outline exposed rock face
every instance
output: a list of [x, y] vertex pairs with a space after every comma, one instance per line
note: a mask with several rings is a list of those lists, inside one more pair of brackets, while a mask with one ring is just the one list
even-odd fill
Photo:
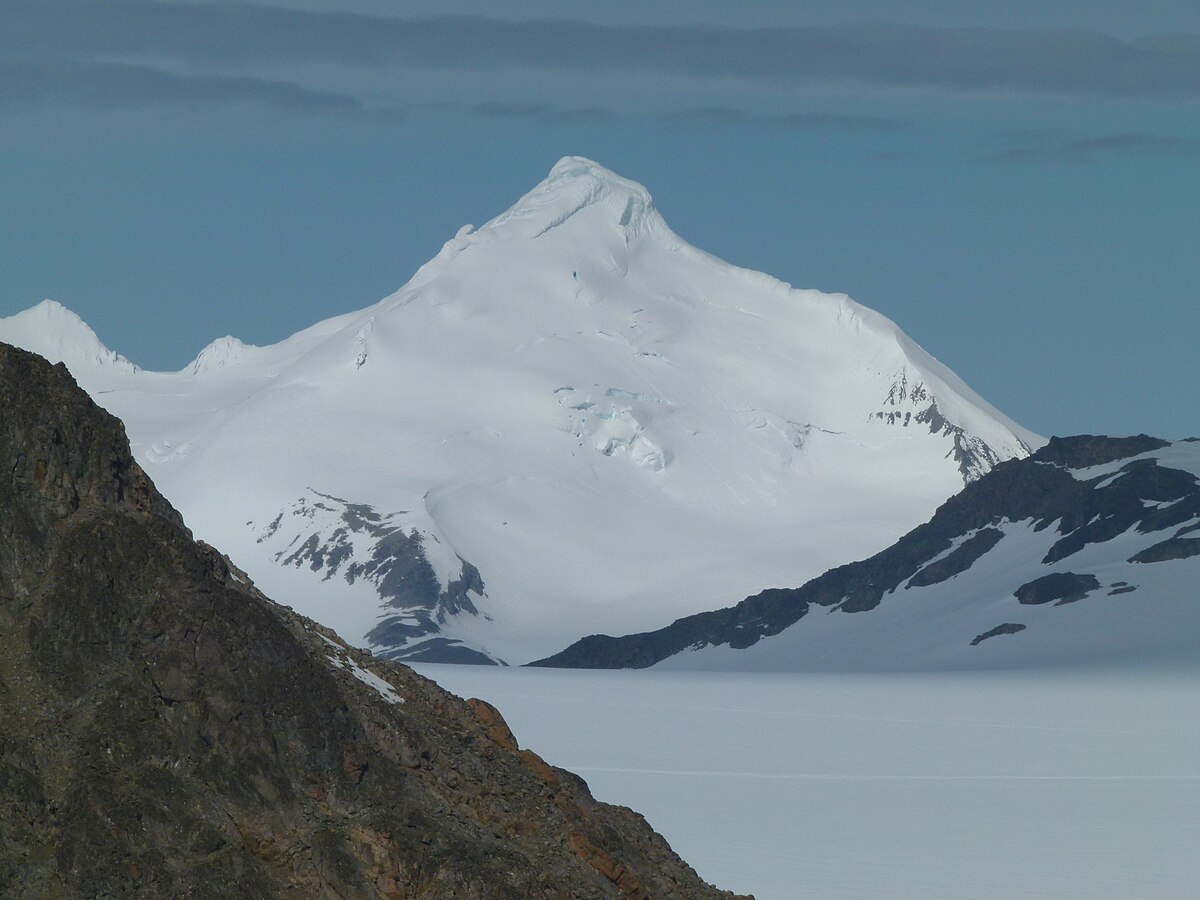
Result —
[[1173, 537], [1138, 553], [1130, 558], [1130, 562], [1145, 563], [1161, 562], [1177, 559], [1186, 559], [1200, 554], [1200, 538]]
[[197, 543], [129, 455], [121, 423], [95, 407], [62, 367], [0, 344], [0, 722], [0, 895], [18, 897], [390, 897], [394, 898], [729, 897], [704, 883], [635, 812], [594, 802], [581, 780], [520, 749], [498, 712], [484, 704], [469, 705], [405, 668], [346, 648], [332, 633], [266, 599], [214, 549]]
[[[948, 420], [942, 413], [929, 389], [920, 382], [910, 383], [906, 372], [893, 383], [883, 403], [885, 408], [872, 415], [890, 425], [908, 428], [910, 424], [927, 427], [930, 433], [948, 436], [953, 440], [952, 455], [966, 484], [981, 477], [1003, 460], [1002, 456], [984, 440]], [[1028, 455], [1033, 449], [1021, 440], [1022, 456]]]
[[260, 533], [256, 543], [275, 548], [273, 557], [280, 565], [308, 569], [322, 575], [322, 580], [341, 579], [350, 585], [364, 580], [376, 588], [384, 615], [365, 637], [373, 652], [384, 659], [495, 665], [499, 661], [454, 639], [433, 636], [455, 615], [479, 616], [472, 597], [485, 597], [485, 585], [477, 567], [455, 555], [457, 574], [443, 588], [427, 553], [427, 541], [437, 541], [436, 536], [423, 533], [407, 521], [407, 510], [384, 515], [368, 504], [353, 502], [311, 489], [273, 519]]

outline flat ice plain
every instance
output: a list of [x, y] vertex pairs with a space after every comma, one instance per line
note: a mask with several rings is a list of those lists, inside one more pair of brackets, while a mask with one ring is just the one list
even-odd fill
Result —
[[581, 774], [599, 799], [636, 808], [702, 876], [724, 888], [753, 893], [761, 900], [934, 898], [1125, 898], [1200, 898], [1200, 673], [1154, 671], [953, 673], [892, 675], [591, 671], [420, 665], [416, 669], [457, 694], [483, 698], [500, 708], [520, 742], [553, 763]]

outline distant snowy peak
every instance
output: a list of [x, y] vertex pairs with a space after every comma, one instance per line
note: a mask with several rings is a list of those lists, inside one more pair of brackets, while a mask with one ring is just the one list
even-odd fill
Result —
[[520, 251], [537, 257], [539, 267], [573, 256], [596, 258], [615, 270], [628, 268], [621, 260], [641, 236], [653, 234], [670, 250], [691, 249], [671, 231], [658, 212], [647, 189], [584, 157], [570, 156], [559, 160], [547, 177], [507, 210], [481, 226], [465, 225], [397, 293], [383, 302], [408, 302], [417, 291], [443, 273], [467, 248], [495, 243], [527, 243], [527, 249]]
[[225, 336], [215, 340], [203, 349], [192, 363], [186, 369], [191, 375], [202, 375], [239, 365], [258, 348], [252, 345], [248, 345], [233, 336]]
[[[411, 281], [377, 307], [385, 318], [414, 316], [414, 307], [435, 310], [445, 325], [461, 326], [502, 312], [508, 317], [492, 331], [498, 342], [511, 330], [513, 347], [527, 351], [551, 341], [576, 346], [579, 363], [561, 371], [562, 385], [582, 382], [632, 398], [653, 396], [655, 405], [676, 406], [670, 397], [624, 384], [600, 384], [584, 365], [593, 358], [592, 339], [610, 342], [604, 352], [627, 347], [643, 384], [663, 385], [682, 371], [686, 360], [721, 368], [721, 357], [761, 347], [764, 356], [786, 346], [782, 359], [744, 361], [777, 372], [789, 366], [798, 380], [827, 379], [829, 392], [849, 392], [823, 410], [817, 397], [791, 398], [751, 412], [853, 440], [861, 433], [864, 419], [850, 420], [845, 413], [862, 414], [891, 430], [925, 431], [950, 443], [946, 452], [965, 482], [980, 476], [1001, 460], [1026, 456], [1045, 440], [1007, 418], [905, 335], [894, 322], [845, 296], [797, 289], [764, 273], [740, 268], [690, 246], [668, 228], [645, 187], [581, 156], [562, 158], [540, 184], [483, 227], [464, 226]], [[671, 453], [635, 405], [605, 403], [607, 428], [618, 433], [599, 442], [606, 456], [637, 443], [636, 457], [643, 466], [659, 471]], [[373, 316], [345, 352], [360, 369], [367, 360]], [[595, 424], [599, 412], [583, 412], [574, 418]], [[870, 407], [864, 411], [848, 395], [858, 393]], [[392, 334], [411, 332], [411, 326], [392, 325]], [[856, 384], [835, 375], [845, 371]], [[765, 371], [745, 380], [764, 380]]]
[[53, 363], [63, 362], [76, 378], [87, 389], [93, 388], [91, 376], [101, 369], [108, 374], [133, 375], [141, 370], [126, 358], [105, 346], [94, 332], [80, 317], [56, 301], [47, 298], [40, 303], [11, 317], [0, 319], [0, 339], [37, 353]]
[[[539, 184], [482, 227], [465, 226], [399, 290], [369, 307], [323, 321], [270, 346], [252, 347], [230, 336], [212, 342], [181, 372], [113, 375], [99, 342], [74, 339], [71, 370], [128, 427], [138, 458], [200, 537], [230, 553], [259, 584], [381, 656], [524, 663], [611, 622], [638, 631], [741, 598], [765, 584], [798, 584], [838, 563], [874, 553], [929, 516], [939, 502], [1005, 459], [1024, 457], [1043, 441], [997, 412], [886, 318], [844, 296], [797, 289], [764, 273], [739, 268], [691, 246], [669, 229], [646, 188], [582, 157], [565, 157]], [[49, 336], [87, 330], [72, 316], [76, 327], [42, 321], [16, 340], [37, 351]]]

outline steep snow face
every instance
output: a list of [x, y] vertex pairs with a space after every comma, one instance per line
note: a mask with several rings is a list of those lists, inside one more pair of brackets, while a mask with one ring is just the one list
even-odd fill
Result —
[[[515, 664], [545, 655], [584, 634], [657, 628], [684, 614], [729, 603], [764, 584], [792, 584], [884, 546], [929, 515], [938, 503], [1000, 460], [1026, 455], [1042, 441], [989, 406], [885, 319], [841, 295], [795, 290], [771, 277], [731, 266], [687, 245], [666, 226], [645, 189], [585, 159], [570, 156], [509, 210], [476, 230], [467, 225], [398, 292], [367, 309], [323, 322], [273, 347], [251, 348], [224, 338], [182, 372], [111, 380], [99, 401], [126, 421], [138, 457], [199, 536], [226, 550], [267, 592], [388, 656], [436, 658], [434, 639]], [[281, 550], [315, 541], [323, 560], [340, 545], [332, 529], [294, 514], [298, 501], [322, 496], [392, 517], [414, 541], [409, 561], [437, 583], [423, 596], [470, 597], [470, 609], [456, 601], [401, 609], [363, 580], [309, 561], [299, 567]], [[479, 576], [478, 591], [463, 593], [465, 564]], [[416, 629], [379, 629], [380, 620], [395, 617]]]

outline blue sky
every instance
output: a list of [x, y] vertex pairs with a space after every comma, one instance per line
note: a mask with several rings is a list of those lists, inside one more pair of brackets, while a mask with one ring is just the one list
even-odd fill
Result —
[[1, 0], [0, 34], [0, 316], [53, 297], [80, 313], [108, 344], [148, 368], [180, 368], [211, 339], [230, 333], [255, 344], [276, 341], [322, 318], [368, 305], [396, 289], [464, 223], [481, 224], [517, 200], [563, 155], [582, 154], [646, 185], [676, 232], [711, 253], [802, 286], [844, 292], [887, 315], [1001, 409], [1041, 433], [1146, 431], [1174, 438], [1200, 433], [1200, 5], [1193, 3], [775, 2], [451, 2], [436, 5], [375, 0], [200, 4], [138, 0]]

